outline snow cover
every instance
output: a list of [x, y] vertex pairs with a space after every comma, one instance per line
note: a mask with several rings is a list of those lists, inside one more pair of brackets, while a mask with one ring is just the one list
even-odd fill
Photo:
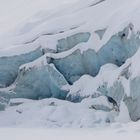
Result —
[[[121, 115], [117, 116], [113, 113], [97, 112], [92, 109], [88, 109], [89, 105], [92, 100], [89, 100], [80, 104], [76, 104], [65, 101], [61, 101], [56, 99], [46, 99], [41, 101], [37, 101], [21, 99], [15, 99], [11, 100], [12, 106], [7, 108], [6, 111], [0, 112], [0, 126], [3, 128], [0, 128], [0, 137], [4, 140], [8, 140], [27, 139], [32, 139], [37, 140], [41, 139], [44, 140], [47, 138], [54, 140], [59, 139], [57, 140], [74, 139], [74, 140], [81, 139], [86, 139], [91, 140], [95, 138], [100, 139], [106, 138], [110, 140], [113, 139], [118, 139], [118, 138], [122, 139], [127, 138], [128, 140], [134, 138], [137, 140], [139, 140], [139, 133], [140, 129], [139, 128], [140, 124], [138, 121], [137, 123], [127, 122], [129, 118], [128, 119], [127, 109], [123, 103], [121, 106]], [[110, 124], [104, 124], [105, 118], [110, 116], [111, 114], [116, 117], [118, 121]], [[17, 106], [16, 104], [22, 102], [23, 104]], [[74, 129], [65, 129], [70, 127]], [[50, 129], [51, 126], [54, 129]], [[14, 107], [14, 103], [16, 103]], [[60, 129], [59, 127], [63, 127]]]
[[[6, 126], [15, 127], [51, 127], [55, 128], [62, 127], [82, 127], [80, 128], [87, 127], [92, 127], [100, 123], [106, 123], [106, 121], [113, 121], [116, 112], [111, 112], [97, 111], [93, 109], [89, 109], [93, 103], [98, 104], [97, 100], [96, 102], [93, 101], [78, 103], [77, 104], [68, 102], [69, 101], [63, 101], [55, 99], [44, 99], [46, 100], [28, 102], [24, 100], [23, 100], [21, 105], [8, 107], [5, 111], [1, 112], [0, 113], [0, 120], [4, 120], [0, 122], [0, 126], [3, 127], [8, 127]], [[12, 101], [12, 105], [15, 102], [15, 104], [19, 103], [17, 102], [18, 101]], [[20, 98], [19, 102], [20, 104], [21, 103], [21, 99]], [[106, 104], [109, 106], [105, 101], [105, 106]], [[9, 117], [8, 113], [9, 114], [11, 115]], [[99, 99], [102, 100], [104, 99]]]
[[[25, 46], [30, 46], [33, 51], [36, 47], [33, 45], [35, 41], [37, 43], [35, 43], [38, 48], [41, 44], [41, 38], [45, 36], [46, 40], [47, 39], [51, 37], [54, 40], [50, 42], [55, 42], [58, 40], [79, 32], [89, 32], [94, 35], [94, 32], [101, 29], [106, 29], [106, 30], [103, 37], [99, 42], [99, 38], [95, 35], [95, 39], [91, 39], [96, 42], [98, 43], [94, 49], [97, 51], [114, 35], [123, 29], [128, 25], [131, 23], [134, 25], [136, 31], [140, 30], [139, 29], [139, 21], [137, 16], [139, 15], [139, 0], [132, 1], [130, 0], [123, 0], [112, 2], [112, 0], [107, 0], [103, 1], [97, 0], [87, 0], [86, 2], [83, 0], [72, 6], [67, 7], [67, 11], [65, 7], [63, 8], [58, 11], [51, 13], [46, 17], [45, 15], [40, 19], [40, 15], [35, 16], [36, 20], [34, 20], [34, 17], [27, 23], [10, 35], [2, 37], [1, 43], [0, 46], [5, 46], [1, 51], [0, 55], [3, 56], [13, 55], [18, 53], [19, 54], [27, 52], [27, 47]], [[32, 23], [30, 30], [27, 25], [30, 24], [31, 21]], [[14, 47], [14, 52], [9, 53], [9, 51], [5, 51], [10, 49], [10, 51], [13, 50]], [[10, 39], [6, 40], [7, 36]], [[91, 19], [91, 14], [89, 13], [92, 13], [92, 17]], [[125, 6], [125, 10], [124, 12], [124, 8]]]
[[65, 139], [69, 140], [73, 139], [74, 140], [86, 140], [84, 139], [91, 140], [96, 139], [100, 140], [105, 139], [112, 140], [112, 139], [116, 140], [121, 139], [133, 140], [131, 139], [139, 140], [139, 128], [135, 128], [135, 124], [129, 124], [122, 128], [120, 124], [115, 124], [110, 128], [100, 129], [100, 132], [98, 128], [92, 129], [28, 129], [30, 128], [26, 129], [22, 128], [23, 129], [12, 128], [0, 129], [1, 134], [2, 132], [1, 138], [4, 140], [26, 140], [24, 139], [31, 140], [44, 140], [48, 139], [55, 140], [65, 140]]
[[[0, 23], [0, 34], [4, 34], [2, 33], [7, 32], [12, 29], [18, 26], [20, 26], [20, 24], [26, 21], [32, 16], [36, 15], [40, 16], [42, 15], [44, 11], [48, 11], [45, 13], [50, 13], [51, 10], [57, 9], [57, 7], [59, 7], [63, 5], [67, 5], [67, 4], [76, 2], [76, 0], [66, 1], [68, 0], [60, 0], [62, 1], [56, 0], [41, 0], [37, 1], [31, 0], [30, 1], [24, 0], [16, 0], [12, 1], [8, 0], [0, 0], [0, 18], [1, 16]], [[31, 21], [28, 27], [31, 28], [32, 23]], [[35, 20], [35, 17], [34, 19], [31, 20]]]

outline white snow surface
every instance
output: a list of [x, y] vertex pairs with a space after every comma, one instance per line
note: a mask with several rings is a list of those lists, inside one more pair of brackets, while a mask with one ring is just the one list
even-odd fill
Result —
[[117, 118], [117, 114], [115, 111], [109, 112], [102, 111], [97, 111], [93, 109], [89, 108], [94, 104], [100, 104], [102, 101], [102, 105], [104, 105], [110, 107], [109, 103], [104, 99], [106, 98], [100, 98], [99, 100], [95, 99], [96, 100], [89, 99], [80, 103], [72, 103], [68, 101], [64, 101], [51, 98], [53, 99], [46, 99], [38, 101], [28, 100], [30, 101], [23, 99], [10, 100], [13, 105], [14, 103], [17, 105], [7, 107], [5, 111], [1, 111], [0, 114], [0, 127], [37, 127], [56, 128], [61, 127], [67, 128], [71, 127], [76, 128], [86, 128], [93, 127], [100, 124], [106, 124], [106, 120], [109, 119], [110, 121], [114, 121], [114, 120], [115, 115]]
[[[106, 139], [110, 140], [115, 139], [113, 140], [124, 139], [130, 140], [132, 139], [139, 140], [140, 134], [140, 122], [128, 122], [127, 110], [124, 104], [121, 105], [121, 115], [118, 116], [112, 112], [112, 113], [100, 111], [96, 111], [88, 108], [91, 101], [80, 103], [76, 104], [65, 101], [61, 101], [56, 99], [48, 99], [37, 101], [21, 99], [15, 99], [10, 101], [13, 103], [22, 103], [21, 105], [8, 107], [4, 112], [0, 112], [0, 138], [3, 140], [19, 140], [17, 139], [26, 140], [44, 140], [48, 139], [55, 140], [63, 140], [67, 139], [70, 140], [72, 139], [77, 140], [82, 139], [80, 140], [88, 139], [86, 140], [99, 139]], [[104, 123], [104, 119], [111, 115], [115, 116], [118, 121], [113, 123], [109, 124]]]
[[[63, 5], [67, 5], [67, 4], [76, 2], [78, 0], [69, 0], [71, 1], [63, 0], [28, 0], [0, 0], [0, 34], [7, 32], [12, 29], [18, 26], [22, 23], [25, 22], [30, 19], [31, 16], [35, 16], [36, 15], [41, 16], [45, 10], [46, 12], [47, 13], [51, 13], [49, 12], [53, 9], [56, 9], [61, 6]], [[33, 24], [32, 23], [31, 21], [29, 25]]]
[[[40, 12], [40, 8], [45, 5], [43, 0], [41, 0], [40, 4], [36, 3], [34, 4], [39, 7], [34, 7], [39, 10], [34, 12], [38, 13], [30, 18], [23, 23], [11, 32], [0, 36], [0, 47], [1, 51], [0, 52], [0, 56], [6, 56], [19, 54], [28, 52], [35, 49], [40, 46], [44, 47], [48, 47], [54, 49], [58, 40], [77, 33], [82, 32], [90, 32], [92, 35], [87, 46], [86, 44], [84, 50], [91, 48], [97, 51], [109, 40], [111, 36], [117, 33], [123, 29], [131, 23], [134, 25], [136, 31], [140, 30], [139, 23], [139, 19], [138, 17], [140, 12], [139, 8], [140, 4], [140, 0], [116, 0], [118, 1], [110, 0], [81, 0], [75, 4], [70, 5], [58, 8], [49, 12], [44, 11]], [[101, 40], [95, 32], [96, 31], [102, 29], [106, 29], [105, 33]], [[91, 46], [93, 41], [95, 42], [95, 46]], [[57, 0], [53, 2], [58, 4]], [[77, 2], [74, 0], [71, 2]], [[31, 3], [35, 2], [30, 1]], [[43, 44], [50, 44], [46, 45]], [[67, 0], [62, 0], [65, 1]], [[125, 6], [125, 11], [124, 9]], [[82, 49], [83, 51], [83, 46]]]
[[127, 124], [126, 126], [122, 126], [119, 124], [115, 124], [110, 127], [112, 128], [107, 128], [83, 129], [40, 129], [42, 128], [34, 129], [36, 128], [32, 129], [28, 128], [29, 129], [21, 128], [0, 128], [0, 136], [2, 140], [42, 140], [50, 139], [51, 140], [86, 140], [91, 140], [96, 139], [101, 140], [105, 139], [110, 140], [119, 140], [117, 139], [124, 140], [122, 139], [133, 140], [131, 139], [139, 140], [140, 135], [139, 131], [140, 132], [139, 126], [138, 124], [136, 128], [136, 124]]

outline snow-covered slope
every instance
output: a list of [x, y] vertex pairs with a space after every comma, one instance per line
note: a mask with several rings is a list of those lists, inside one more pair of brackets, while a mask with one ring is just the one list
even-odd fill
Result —
[[[11, 99], [16, 98], [41, 99], [53, 97], [68, 101], [57, 101], [65, 105], [68, 103], [68, 108], [72, 106], [80, 106], [82, 109], [81, 114], [76, 114], [70, 111], [67, 115], [62, 113], [59, 119], [54, 121], [58, 124], [62, 116], [68, 117], [70, 114], [78, 119], [76, 123], [80, 121], [79, 116], [86, 110], [91, 115], [96, 116], [95, 110], [99, 115], [101, 110], [105, 114], [109, 112], [111, 119], [106, 118], [103, 114], [104, 122], [120, 121], [129, 120], [129, 114], [132, 121], [137, 121], [140, 117], [140, 110], [139, 106], [140, 96], [139, 92], [140, 72], [139, 64], [140, 28], [140, 22], [139, 18], [140, 12], [140, 0], [116, 0], [81, 0], [76, 3], [71, 5], [62, 7], [53, 11], [47, 12], [43, 11], [28, 19], [26, 23], [22, 24], [11, 32], [0, 37], [0, 99], [2, 109], [6, 107], [7, 102]], [[8, 107], [8, 111], [4, 112], [4, 116], [10, 112], [16, 115], [15, 111], [10, 107]], [[62, 125], [72, 122], [74, 118], [70, 118]], [[91, 122], [91, 118], [87, 119], [85, 115], [85, 119]], [[95, 117], [92, 121], [98, 122]], [[91, 105], [87, 107], [87, 103], [91, 103]], [[94, 112], [89, 112], [91, 108]], [[126, 114], [121, 113], [125, 110]], [[36, 101], [37, 104], [42, 101]], [[77, 102], [75, 104], [69, 102]], [[21, 104], [21, 108], [25, 108]], [[116, 114], [112, 113], [112, 109]], [[57, 114], [61, 114], [59, 110]], [[46, 123], [49, 125], [50, 121]], [[79, 108], [77, 110], [78, 113]]]
[[23, 22], [24, 22], [32, 16], [38, 14], [38, 15], [45, 11], [49, 13], [50, 10], [55, 9], [63, 5], [67, 5], [67, 4], [76, 2], [78, 0], [73, 0], [69, 1], [65, 0], [41, 0], [37, 1], [31, 0], [0, 0], [0, 31], [0, 35], [5, 32], [7, 32], [12, 29], [19, 25]]

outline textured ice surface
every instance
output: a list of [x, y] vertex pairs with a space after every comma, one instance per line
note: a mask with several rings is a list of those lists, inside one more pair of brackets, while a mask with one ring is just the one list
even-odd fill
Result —
[[134, 121], [136, 121], [140, 119], [140, 107], [139, 109], [140, 103], [140, 89], [139, 91], [140, 87], [140, 77], [137, 77], [131, 80], [130, 81], [130, 96], [126, 96], [124, 99], [124, 101], [126, 104], [128, 108], [130, 115], [131, 119]]
[[84, 51], [82, 55], [80, 51], [81, 50], [76, 50], [76, 51], [72, 53], [72, 54], [67, 57], [66, 57], [63, 59], [59, 59], [53, 60], [53, 62], [56, 67], [66, 78], [69, 82], [70, 83], [72, 83], [77, 80], [83, 75], [86, 74], [90, 74], [94, 76], [98, 73], [99, 69], [99, 64], [97, 59], [97, 55], [94, 50], [89, 50], [85, 52]]
[[63, 76], [56, 70], [54, 66], [50, 65], [46, 65], [36, 68], [37, 67], [32, 67], [26, 70], [24, 68], [20, 70], [19, 74], [14, 84], [15, 84], [15, 86], [13, 90], [12, 88], [11, 98], [19, 98], [36, 99], [40, 99], [53, 97], [61, 99], [65, 99], [66, 95], [67, 95], [67, 91], [62, 90], [61, 87], [67, 84], [67, 82]]
[[[74, 82], [79, 79], [82, 75], [87, 74], [92, 75], [90, 76], [95, 76], [97, 75], [99, 71], [101, 66], [108, 63], [116, 64], [116, 65], [120, 66], [125, 63], [126, 60], [135, 54], [138, 49], [140, 44], [140, 40], [139, 37], [132, 32], [130, 37], [128, 39], [128, 34], [132, 31], [129, 31], [130, 29], [129, 25], [127, 28], [126, 28], [121, 32], [120, 32], [116, 35], [115, 35], [97, 52], [94, 51], [94, 47], [93, 49], [89, 49], [87, 50], [82, 53], [81, 54], [80, 49], [75, 50], [73, 53], [63, 58], [53, 58], [52, 61], [55, 65], [58, 70], [63, 74], [70, 84]], [[68, 41], [65, 40], [66, 44], [69, 44]], [[64, 44], [63, 48], [64, 46], [67, 48], [67, 45], [66, 46]], [[81, 35], [79, 35], [79, 38], [81, 38]]]
[[0, 92], [0, 112], [1, 110], [5, 110], [5, 109], [8, 105], [10, 99], [10, 95], [3, 92]]
[[102, 67], [100, 71], [96, 77], [92, 77], [87, 75], [81, 77], [78, 81], [74, 82], [74, 84], [73, 85], [64, 87], [65, 89], [69, 89], [69, 92], [67, 96], [68, 100], [75, 101], [73, 102], [78, 102], [84, 99], [84, 98], [88, 98], [90, 97], [95, 98], [98, 96], [102, 95], [106, 95], [112, 97], [117, 103], [120, 107], [123, 102], [125, 103], [128, 109], [130, 117], [133, 121], [136, 121], [140, 119], [140, 116], [139, 111], [140, 113], [139, 106], [140, 97], [139, 90], [139, 76], [140, 72], [138, 68], [140, 62], [135, 60], [139, 60], [140, 49], [138, 52], [123, 65], [120, 67], [116, 67], [111, 64], [108, 64]]
[[74, 47], [78, 44], [83, 42], [87, 42], [88, 41], [90, 37], [90, 33], [86, 32], [88, 33], [78, 33], [68, 37], [64, 39], [58, 40], [57, 48], [57, 52], [60, 52], [68, 50]]
[[42, 57], [42, 53], [40, 49], [38, 49], [32, 52], [28, 52], [30, 53], [15, 56], [7, 57], [0, 57], [0, 87], [6, 87], [12, 84], [15, 80], [17, 76], [19, 67], [20, 67], [20, 65], [30, 62], [40, 57], [41, 55]]

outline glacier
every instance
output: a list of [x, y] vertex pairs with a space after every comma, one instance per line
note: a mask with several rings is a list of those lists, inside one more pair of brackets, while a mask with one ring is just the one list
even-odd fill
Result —
[[[50, 112], [56, 109], [51, 118], [47, 117], [51, 126], [57, 125], [60, 126], [71, 124], [86, 127], [85, 120], [78, 124], [81, 118], [72, 110], [70, 108], [75, 106], [77, 111], [80, 110], [80, 116], [85, 110], [89, 116], [85, 116], [88, 122], [88, 127], [92, 121], [92, 125], [97, 122], [103, 122], [108, 123], [120, 120], [125, 122], [125, 117], [127, 120], [138, 121], [140, 118], [140, 107], [139, 109], [140, 95], [139, 93], [140, 89], [140, 69], [139, 65], [140, 47], [140, 23], [138, 19], [138, 16], [140, 12], [139, 8], [140, 4], [138, 0], [134, 2], [125, 0], [117, 2], [110, 0], [86, 0], [88, 1], [77, 2], [76, 4], [52, 13], [44, 17], [39, 17], [36, 14], [36, 20], [32, 20], [32, 29], [28, 31], [28, 22], [19, 28], [15, 29], [14, 33], [9, 35], [10, 40], [2, 41], [2, 45], [8, 45], [7, 49], [3, 48], [0, 51], [0, 110], [3, 110], [11, 108], [10, 102], [17, 99], [25, 100], [26, 99], [35, 100], [32, 106], [37, 102], [41, 105], [43, 103], [50, 107], [51, 106]], [[24, 110], [26, 113], [26, 103], [22, 103], [13, 103], [15, 107], [14, 109], [19, 106], [24, 109], [17, 112], [18, 114]], [[76, 122], [72, 122], [74, 118], [70, 118], [70, 114], [74, 114], [77, 118]], [[57, 120], [65, 116], [69, 118], [63, 121]], [[57, 119], [55, 115], [59, 112], [63, 113]], [[126, 112], [124, 117], [122, 111]], [[115, 104], [119, 109], [114, 108]], [[128, 7], [125, 12], [124, 7]], [[103, 114], [103, 118], [98, 117]], [[115, 102], [112, 105], [111, 101]], [[64, 106], [66, 105], [68, 109]]]

